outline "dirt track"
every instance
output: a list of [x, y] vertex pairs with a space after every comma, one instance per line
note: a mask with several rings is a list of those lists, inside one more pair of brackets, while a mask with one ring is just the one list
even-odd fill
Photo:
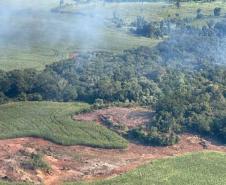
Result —
[[[101, 178], [106, 178], [121, 174], [126, 172], [150, 161], [156, 159], [178, 155], [181, 155], [185, 153], [206, 150], [221, 151], [226, 152], [226, 146], [219, 145], [211, 140], [205, 140], [200, 138], [200, 137], [188, 134], [182, 135], [179, 143], [173, 146], [165, 147], [150, 147], [131, 143], [127, 149], [123, 150], [115, 150], [101, 149], [82, 146], [65, 146], [57, 145], [42, 139], [32, 138], [22, 138], [16, 139], [0, 140], [0, 177], [7, 180], [28, 181], [38, 184], [43, 183], [46, 185], [58, 185], [64, 181], [83, 180], [93, 180]], [[49, 173], [39, 170], [24, 169], [22, 164], [25, 159], [26, 161], [30, 153], [44, 153], [44, 160], [49, 164], [52, 169]], [[127, 110], [128, 114], [123, 113], [124, 117], [123, 118], [126, 123], [129, 123], [128, 115], [131, 115], [131, 112]], [[111, 118], [115, 120], [121, 117], [117, 115]], [[137, 120], [141, 120], [145, 121], [145, 118], [138, 117]], [[140, 115], [147, 115], [145, 114], [137, 114]], [[123, 109], [116, 109], [121, 111]], [[136, 121], [132, 124], [133, 126]]]

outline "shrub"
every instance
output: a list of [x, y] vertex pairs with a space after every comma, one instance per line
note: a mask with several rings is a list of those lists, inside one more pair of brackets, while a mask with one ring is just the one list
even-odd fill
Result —
[[226, 34], [226, 23], [222, 22], [219, 22], [215, 24], [214, 29], [218, 35], [223, 36], [225, 36]]
[[22, 163], [23, 168], [30, 170], [35, 170], [40, 169], [46, 171], [50, 171], [51, 169], [49, 165], [44, 161], [43, 160], [43, 155], [39, 153], [37, 154], [32, 153], [29, 157], [30, 157], [30, 159]]
[[221, 12], [221, 8], [216, 7], [214, 10], [214, 16], [220, 16]]
[[151, 128], [150, 131], [145, 132], [144, 130], [137, 128], [136, 129], [130, 130], [128, 134], [128, 136], [130, 139], [134, 139], [137, 140], [142, 143], [147, 145], [154, 146], [166, 146], [175, 144], [179, 141], [179, 137], [173, 132], [167, 133], [160, 132], [156, 129], [158, 128]]
[[27, 99], [30, 101], [42, 101], [42, 96], [38, 93], [35, 93], [27, 95]]
[[198, 8], [200, 9], [197, 9], [197, 13], [196, 18], [199, 19], [203, 18], [202, 9]]
[[36, 170], [37, 169], [50, 170], [50, 168], [48, 164], [44, 161], [43, 160], [42, 158], [44, 157], [40, 154], [32, 154], [31, 159], [32, 159], [31, 163], [32, 161], [32, 164]]
[[176, 0], [176, 4], [175, 4], [177, 8], [180, 8], [181, 6], [180, 0]]
[[7, 98], [3, 92], [0, 92], [0, 104], [3, 104], [7, 102]]
[[18, 97], [17, 99], [20, 101], [26, 101], [27, 100], [27, 96], [26, 93], [21, 93]]
[[93, 105], [95, 109], [100, 109], [105, 107], [104, 100], [102, 99], [96, 99]]

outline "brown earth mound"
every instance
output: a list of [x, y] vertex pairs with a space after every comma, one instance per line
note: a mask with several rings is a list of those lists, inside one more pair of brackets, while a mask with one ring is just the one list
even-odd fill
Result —
[[107, 118], [113, 122], [125, 125], [129, 128], [138, 127], [136, 126], [142, 125], [150, 121], [150, 119], [153, 115], [153, 112], [147, 109], [139, 107], [133, 108], [132, 108], [113, 107], [106, 109], [104, 109], [96, 110], [90, 113], [81, 114], [77, 115], [74, 116], [74, 120], [83, 121], [95, 121], [99, 123], [101, 122], [101, 117], [103, 117], [103, 116]]

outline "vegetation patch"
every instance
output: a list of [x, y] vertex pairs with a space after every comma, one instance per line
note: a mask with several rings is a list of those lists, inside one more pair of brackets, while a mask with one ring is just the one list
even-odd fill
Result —
[[31, 184], [20, 182], [12, 182], [4, 181], [0, 181], [0, 185], [29, 185]]
[[77, 103], [65, 103], [43, 102], [22, 102], [18, 103], [13, 103], [5, 104], [0, 106], [0, 115], [1, 119], [0, 123], [0, 132], [1, 130], [0, 139], [32, 136], [33, 137], [39, 137], [64, 145], [77, 145], [75, 144], [107, 148], [124, 148], [127, 146], [127, 142], [115, 133], [103, 127], [92, 122], [87, 122], [73, 121], [71, 117], [75, 112], [89, 107], [89, 104]]
[[[9, 71], [15, 69], [21, 69], [34, 68], [40, 70], [44, 69], [46, 65], [68, 58], [75, 53], [79, 53], [82, 51], [99, 51], [99, 50], [119, 52], [124, 49], [141, 46], [141, 45], [150, 46], [156, 44], [158, 41], [154, 39], [149, 39], [141, 37], [137, 37], [120, 30], [113, 28], [108, 24], [104, 24], [108, 21], [109, 16], [112, 17], [112, 12], [118, 8], [110, 5], [104, 12], [99, 9], [104, 9], [102, 2], [97, 5], [85, 5], [75, 10], [75, 14], [58, 14], [51, 12], [51, 9], [58, 6], [59, 0], [50, 0], [47, 2], [44, 0], [35, 0], [31, 2], [24, 0], [4, 0], [0, 2], [1, 13], [0, 16], [1, 27], [6, 29], [1, 29], [0, 36], [1, 36], [0, 49], [0, 69], [2, 70]], [[10, 25], [8, 21], [4, 21], [9, 19], [11, 23]], [[31, 8], [35, 6], [35, 11]], [[101, 15], [97, 14], [101, 11]], [[14, 27], [11, 29], [11, 24]]]
[[49, 172], [51, 171], [51, 167], [43, 160], [43, 155], [39, 153], [35, 154], [36, 153], [32, 153], [31, 155], [30, 153], [29, 160], [23, 161], [22, 164], [21, 164], [24, 169], [31, 170], [35, 170], [39, 169], [44, 171]]
[[[58, 6], [59, 1], [51, 0], [47, 2], [43, 0], [39, 1], [37, 0], [30, 2], [23, 0], [8, 1], [2, 0], [0, 6], [4, 10], [0, 17], [2, 28], [0, 33], [1, 37], [0, 48], [0, 70], [9, 71], [15, 69], [21, 69], [34, 68], [40, 70], [44, 69], [46, 65], [74, 56], [83, 51], [108, 51], [119, 52], [122, 50], [142, 46], [154, 46], [162, 40], [157, 38], [165, 34], [166, 30], [161, 25], [161, 20], [167, 24], [168, 20], [180, 23], [185, 19], [189, 20], [189, 24], [197, 27], [201, 27], [207, 24], [209, 20], [216, 21], [223, 20], [226, 9], [225, 3], [219, 1], [202, 3], [204, 2], [182, 2], [180, 8], [177, 8], [174, 3], [162, 2], [145, 2], [144, 4], [135, 2], [119, 3], [91, 3], [66, 5], [62, 7], [61, 13], [54, 13], [50, 10]], [[140, 36], [133, 35], [129, 30], [134, 27], [133, 22], [136, 21], [138, 16], [142, 17], [149, 23], [137, 28]], [[9, 2], [13, 2], [17, 7], [12, 7], [10, 12], [6, 11], [9, 6]], [[200, 9], [200, 14], [203, 19], [197, 19], [197, 10]], [[32, 11], [31, 7], [35, 4], [36, 11]], [[146, 38], [142, 36], [150, 36], [154, 38]], [[11, 24], [6, 21], [8, 18], [11, 22]], [[10, 28], [12, 23], [13, 29]], [[20, 39], [17, 38], [20, 34]], [[66, 37], [65, 33], [68, 33]]]
[[[140, 47], [136, 49], [126, 50], [120, 54], [116, 54], [111, 52], [94, 52], [82, 53], [75, 58], [62, 61], [48, 66], [41, 72], [31, 69], [6, 72], [0, 71], [0, 103], [17, 100], [22, 101], [26, 100], [37, 101], [45, 100], [60, 101], [83, 101], [91, 103], [95, 103], [96, 107], [103, 107], [104, 103], [115, 102], [133, 103], [153, 107], [156, 114], [154, 118], [145, 126], [130, 132], [130, 136], [135, 139], [149, 145], [171, 145], [177, 143], [179, 139], [178, 134], [189, 131], [196, 132], [200, 134], [211, 136], [216, 136], [226, 142], [225, 130], [226, 78], [225, 56], [224, 52], [226, 40], [226, 24], [223, 22], [219, 22], [211, 26], [200, 29], [189, 27], [176, 31], [172, 36], [165, 41], [159, 44], [154, 48], [144, 47]], [[52, 139], [56, 137], [54, 133], [45, 133], [46, 137], [50, 134]]]

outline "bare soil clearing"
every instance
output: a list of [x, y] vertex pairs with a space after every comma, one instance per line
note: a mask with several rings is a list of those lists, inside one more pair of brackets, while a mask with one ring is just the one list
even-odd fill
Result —
[[[218, 145], [207, 140], [202, 139], [198, 136], [194, 136], [189, 134], [181, 135], [181, 139], [180, 143], [173, 146], [165, 147], [153, 147], [134, 144], [130, 144], [127, 150], [114, 150], [102, 149], [80, 146], [60, 146], [44, 140], [35, 138], [25, 138], [2, 140], [0, 142], [0, 177], [7, 180], [28, 181], [38, 184], [42, 182], [47, 185], [56, 185], [66, 180], [92, 180], [102, 178], [106, 178], [121, 174], [135, 168], [152, 160], [172, 156], [181, 155], [185, 153], [206, 150], [226, 152], [226, 147]], [[50, 165], [52, 169], [49, 173], [39, 170], [33, 170], [23, 169], [22, 164], [26, 157], [23, 153], [35, 153], [38, 152], [44, 152], [44, 160]], [[207, 147], [204, 147], [203, 142], [207, 143]]]
[[132, 128], [137, 126], [142, 125], [150, 121], [150, 119], [154, 113], [149, 110], [144, 108], [139, 107], [133, 108], [132, 108], [112, 107], [107, 109], [102, 109], [98, 110], [88, 113], [78, 115], [74, 116], [74, 120], [83, 121], [95, 121], [99, 123], [101, 123], [101, 117], [103, 116], [116, 123], [123, 124], [121, 125], [125, 125], [129, 128]]
[[[154, 159], [158, 159], [173, 156], [181, 155], [186, 153], [207, 150], [226, 152], [226, 146], [219, 145], [215, 142], [211, 140], [207, 140], [190, 134], [183, 134], [179, 143], [173, 146], [165, 147], [153, 147], [130, 143], [128, 149], [103, 149], [81, 146], [67, 146], [57, 145], [45, 140], [36, 138], [24, 138], [0, 140], [0, 178], [8, 180], [25, 181], [32, 182], [35, 184], [56, 185], [60, 184], [64, 181], [91, 180], [106, 178], [110, 178], [114, 176], [119, 175], [146, 163]], [[75, 119], [80, 119], [89, 121], [94, 120], [98, 121], [98, 115], [109, 115], [113, 120], [127, 125], [132, 127], [143, 124], [147, 121], [147, 110], [142, 109], [142, 110], [123, 108], [112, 108], [76, 116]], [[25, 168], [23, 166], [23, 161], [28, 159], [31, 153], [43, 153], [43, 160], [48, 163], [51, 168], [51, 171], [34, 170]]]

